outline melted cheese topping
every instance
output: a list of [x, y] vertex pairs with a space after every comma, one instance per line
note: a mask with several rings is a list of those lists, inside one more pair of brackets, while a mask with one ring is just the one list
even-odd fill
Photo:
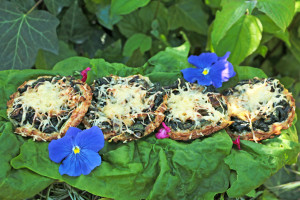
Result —
[[[178, 119], [183, 122], [189, 120], [194, 120], [196, 125], [201, 125], [200, 120], [212, 121], [214, 125], [216, 123], [225, 117], [224, 112], [220, 112], [215, 109], [210, 102], [208, 95], [204, 94], [200, 91], [196, 89], [190, 89], [189, 87], [187, 91], [180, 89], [178, 94], [171, 94], [167, 102], [168, 108], [170, 113], [167, 117], [170, 121], [171, 119], [175, 120]], [[202, 115], [197, 111], [201, 110], [205, 110], [207, 114]]]
[[[135, 83], [134, 85], [128, 83], [132, 78], [126, 78], [118, 77], [116, 80], [112, 79], [109, 83], [105, 85], [95, 86], [95, 89], [98, 90], [98, 97], [104, 96], [104, 98], [98, 98], [97, 108], [100, 112], [95, 112], [96, 118], [92, 120], [93, 126], [100, 126], [104, 122], [108, 122], [109, 124], [113, 124], [112, 130], [119, 133], [124, 132], [131, 134], [135, 133], [127, 127], [130, 126], [134, 123], [134, 119], [140, 114], [144, 114], [146, 112], [144, 110], [150, 109], [150, 104], [154, 99], [154, 95], [150, 96], [149, 98], [145, 98], [147, 91], [144, 89], [142, 89], [142, 85]], [[150, 86], [153, 85], [147, 77], [143, 77]], [[102, 107], [103, 103], [106, 105]]]
[[230, 114], [237, 116], [241, 119], [245, 121], [256, 121], [258, 116], [264, 113], [267, 115], [271, 114], [275, 110], [277, 106], [274, 106], [286, 97], [280, 92], [280, 89], [276, 87], [279, 82], [280, 81], [276, 80], [271, 84], [266, 83], [268, 82], [260, 82], [256, 84], [252, 85], [247, 84], [241, 85], [234, 87], [240, 92], [236, 92], [228, 98], [229, 102], [230, 102], [229, 107]]
[[[41, 82], [34, 88], [29, 87], [26, 92], [22, 93], [19, 97], [15, 98], [14, 105], [21, 105], [21, 107], [16, 109], [22, 109], [23, 112], [22, 117], [20, 124], [24, 127], [33, 127], [33, 124], [30, 124], [26, 119], [27, 114], [30, 114], [30, 110], [33, 109], [34, 115], [34, 120], [38, 119], [39, 123], [38, 129], [43, 132], [49, 125], [57, 131], [59, 130], [59, 126], [63, 124], [69, 117], [70, 113], [73, 111], [74, 107], [78, 105], [79, 98], [73, 94], [73, 99], [70, 99], [70, 94], [72, 90], [70, 87], [63, 87], [57, 83], [52, 83], [48, 81], [44, 81], [46, 82]], [[51, 116], [55, 116], [57, 118], [57, 122], [54, 126], [51, 121]], [[59, 114], [62, 112], [62, 107], [64, 107], [65, 111], [64, 115]], [[30, 85], [35, 81], [32, 81], [27, 83]], [[71, 107], [68, 110], [67, 107]]]
[[142, 113], [142, 110], [149, 108], [149, 105], [145, 104], [146, 103], [142, 101], [145, 99], [146, 91], [141, 89], [140, 87], [129, 87], [125, 85], [114, 85], [113, 87], [109, 89], [113, 93], [111, 97], [110, 96], [110, 101], [106, 101], [107, 105], [103, 108], [103, 111], [109, 119], [113, 119], [115, 116], [120, 119], [122, 115], [123, 116], [129, 115], [131, 113], [136, 113], [134, 114]]
[[47, 81], [35, 89], [35, 88], [31, 89], [27, 92], [23, 93], [24, 95], [20, 96], [19, 98], [27, 107], [31, 107], [38, 112], [45, 113], [51, 111], [49, 110], [56, 112], [56, 113], [60, 112], [61, 108], [61, 106], [65, 103], [68, 98], [68, 96], [63, 95], [60, 90], [57, 86]]

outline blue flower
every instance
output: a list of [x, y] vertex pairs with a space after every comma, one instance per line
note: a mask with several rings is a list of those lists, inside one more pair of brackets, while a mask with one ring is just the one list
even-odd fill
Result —
[[66, 174], [70, 176], [80, 176], [81, 174], [86, 175], [90, 173], [93, 169], [101, 164], [101, 158], [98, 151], [104, 147], [104, 137], [102, 132], [100, 128], [94, 125], [92, 128], [82, 131], [79, 129], [74, 127], [70, 127], [63, 138], [56, 140], [52, 140], [49, 144], [48, 148], [49, 152], [49, 156], [51, 160], [57, 163], [63, 162], [62, 163], [59, 168], [59, 172], [61, 175]]
[[232, 77], [236, 75], [233, 68], [232, 64], [226, 59], [230, 56], [230, 52], [227, 52], [223, 57], [219, 57], [214, 53], [203, 53], [198, 56], [193, 55], [188, 58], [188, 62], [193, 65], [197, 67], [195, 68], [187, 68], [180, 71], [183, 73], [183, 78], [189, 82], [193, 83], [197, 81], [199, 85], [212, 85], [218, 88], [222, 86], [222, 82], [226, 82], [227, 81]]

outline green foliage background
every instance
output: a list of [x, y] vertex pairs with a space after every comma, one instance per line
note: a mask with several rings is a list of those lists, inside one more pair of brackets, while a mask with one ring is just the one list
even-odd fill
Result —
[[[9, 86], [6, 79], [1, 80], [7, 87], [15, 87], [23, 81], [41, 74], [53, 74], [60, 73], [68, 75], [77, 70], [81, 70], [87, 67], [93, 67], [88, 79], [89, 83], [100, 74], [107, 75], [111, 73], [123, 75], [137, 73], [147, 74], [153, 81], [159, 81], [166, 85], [180, 75], [177, 70], [190, 66], [185, 59], [190, 55], [198, 55], [205, 51], [216, 52], [220, 57], [230, 50], [229, 61], [233, 63], [240, 76], [230, 83], [226, 83], [224, 87], [228, 87], [236, 81], [254, 75], [258, 76], [259, 70], [253, 72], [252, 68], [238, 66], [251, 66], [262, 70], [268, 76], [277, 77], [292, 93], [299, 108], [300, 104], [300, 1], [295, 0], [162, 0], [35, 0], [0, 0], [0, 70], [32, 69], [36, 72], [24, 70], [23, 77], [11, 82], [15, 86]], [[265, 186], [278, 196], [282, 195], [271, 188], [275, 185], [288, 182], [278, 176], [266, 182]], [[1, 104], [5, 105], [8, 96], [5, 92], [7, 88], [1, 88]], [[23, 168], [12, 172], [12, 177], [23, 169], [22, 176], [35, 176]], [[48, 185], [54, 180], [46, 178], [50, 175], [44, 174], [40, 184]], [[19, 154], [18, 149], [11, 149], [10, 158], [4, 158], [7, 162]], [[7, 124], [1, 124], [1, 133], [12, 128]], [[10, 138], [17, 146], [23, 144], [24, 140]], [[4, 71], [0, 73], [3, 78], [10, 75], [14, 71]], [[234, 169], [240, 166], [227, 158], [225, 163], [231, 163]], [[0, 118], [5, 118], [5, 108], [1, 107]], [[299, 120], [295, 125], [300, 133]], [[52, 69], [55, 65], [54, 71], [42, 71]], [[70, 59], [66, 59], [74, 56], [82, 56]], [[299, 117], [300, 109], [296, 109]], [[296, 181], [292, 175], [290, 180]], [[298, 195], [291, 195], [291, 199]], [[300, 168], [297, 164], [295, 170]], [[13, 189], [15, 184], [10, 184]], [[280, 170], [280, 174], [286, 174]], [[262, 194], [267, 196], [268, 192]]]

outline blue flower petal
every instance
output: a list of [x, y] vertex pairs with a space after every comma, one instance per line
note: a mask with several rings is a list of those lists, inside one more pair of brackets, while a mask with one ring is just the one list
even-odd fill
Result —
[[203, 53], [198, 56], [194, 56], [194, 55], [189, 56], [188, 61], [191, 64], [197, 67], [197, 68], [201, 68], [201, 69], [205, 68], [209, 68], [212, 64], [218, 61], [218, 56], [214, 53]]
[[188, 68], [181, 70], [181, 71], [185, 80], [192, 83], [196, 81], [197, 80], [199, 76], [203, 75], [202, 72], [203, 70], [202, 69], [192, 68]]
[[75, 127], [69, 127], [69, 128], [66, 133], [65, 136], [66, 137], [70, 137], [75, 138], [79, 132], [83, 131], [82, 130]]
[[59, 168], [59, 172], [61, 175], [66, 174], [70, 176], [80, 176], [81, 174], [86, 175], [90, 173], [95, 167], [100, 166], [101, 162], [101, 158], [99, 154], [91, 150], [87, 149], [82, 149], [81, 148], [80, 153], [76, 154], [72, 153], [66, 158], [60, 166]]
[[81, 174], [81, 169], [79, 165], [78, 158], [78, 156], [76, 154], [72, 153], [70, 153], [67, 158], [63, 161], [59, 168], [59, 173], [62, 175], [66, 174], [70, 176], [80, 176]]
[[79, 155], [78, 158], [79, 164], [81, 168], [81, 174], [86, 175], [87, 175], [96, 167], [101, 165], [101, 156], [97, 153], [92, 150], [86, 149], [82, 149], [82, 151], [77, 155]]
[[213, 86], [217, 88], [221, 87], [222, 85], [223, 80], [222, 77], [222, 71], [226, 69], [225, 65], [227, 61], [218, 61], [217, 63], [213, 65], [210, 71], [210, 77], [212, 81]]
[[233, 66], [230, 62], [228, 62], [224, 65], [226, 66], [224, 70], [222, 72], [222, 76], [221, 74], [223, 82], [225, 82], [229, 80], [230, 78], [235, 76], [236, 75], [236, 71], [235, 73]]
[[75, 144], [81, 148], [82, 149], [89, 149], [95, 151], [93, 152], [97, 152], [104, 147], [104, 137], [102, 132], [100, 128], [96, 126], [93, 126], [92, 128], [85, 130], [79, 133], [75, 139]]
[[71, 153], [72, 153], [72, 147], [73, 149], [72, 142], [72, 138], [68, 137], [64, 137], [62, 138], [57, 140], [53, 140], [49, 143], [48, 148], [49, 152], [49, 156], [51, 160], [57, 163], [59, 163]]
[[219, 58], [219, 60], [222, 60], [227, 61], [228, 57], [230, 56], [230, 52], [226, 52], [224, 56]]

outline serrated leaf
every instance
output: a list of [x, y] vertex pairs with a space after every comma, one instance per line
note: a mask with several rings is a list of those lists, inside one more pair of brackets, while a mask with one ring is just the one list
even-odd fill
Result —
[[77, 55], [76, 51], [73, 49], [66, 43], [62, 41], [59, 41], [59, 50], [58, 55], [52, 53], [47, 51], [41, 50], [39, 50], [36, 60], [35, 67], [38, 69], [51, 69], [53, 68], [55, 64], [64, 59], [75, 56]]
[[240, 64], [243, 60], [257, 49], [260, 43], [262, 36], [262, 26], [258, 18], [254, 16], [248, 15], [244, 15], [228, 30], [226, 34], [223, 38], [218, 44], [213, 46], [216, 53], [220, 56], [224, 55], [226, 52], [230, 51], [231, 53], [229, 59], [232, 64], [236, 65]]
[[268, 16], [284, 31], [288, 26], [292, 20], [294, 15], [295, 9], [295, 1], [293, 0], [258, 0], [257, 3], [257, 8]]
[[123, 15], [128, 14], [132, 12], [138, 8], [141, 7], [145, 6], [151, 1], [149, 0], [125, 0], [127, 1], [121, 0], [112, 0], [111, 7], [111, 14], [114, 15]]
[[62, 8], [65, 7], [70, 6], [70, 5], [72, 2], [72, 0], [44, 0], [44, 2], [46, 6], [49, 11], [50, 12], [54, 15], [56, 16], [57, 15], [61, 12]]
[[92, 30], [86, 17], [83, 12], [81, 8], [78, 4], [78, 0], [75, 0], [71, 6], [68, 9], [64, 15], [61, 21], [61, 25], [60, 34], [59, 33], [60, 38], [65, 40], [69, 40], [75, 43], [81, 44], [82, 43], [89, 37], [92, 32]]
[[44, 11], [35, 10], [30, 13], [25, 14], [20, 11], [14, 3], [4, 1], [1, 3], [0, 14], [0, 47], [1, 51], [0, 56], [1, 69], [15, 69], [30, 68], [34, 63], [36, 55], [39, 49], [43, 49], [57, 54], [58, 46], [58, 42], [56, 32], [56, 28], [59, 22], [55, 17], [48, 13]]
[[252, 10], [255, 5], [255, 1], [251, 2], [242, 0], [235, 0], [237, 1], [232, 1], [225, 3], [223, 1], [223, 5], [222, 10], [217, 12], [215, 20], [213, 26], [212, 35], [211, 33], [212, 45], [216, 47], [221, 40], [234, 25], [235, 24], [236, 24], [239, 19], [244, 16], [247, 10]]
[[140, 50], [142, 54], [146, 51], [147, 51], [151, 48], [152, 42], [152, 38], [144, 34], [137, 33], [129, 38], [126, 42], [123, 51], [123, 55], [126, 56], [130, 57], [135, 50], [140, 49]]
[[201, 1], [195, 0], [182, 0], [170, 7], [169, 14], [169, 29], [172, 30], [182, 27], [189, 31], [194, 31], [200, 34], [207, 35], [208, 26], [207, 19], [208, 21], [208, 16], [204, 11], [203, 4]]

